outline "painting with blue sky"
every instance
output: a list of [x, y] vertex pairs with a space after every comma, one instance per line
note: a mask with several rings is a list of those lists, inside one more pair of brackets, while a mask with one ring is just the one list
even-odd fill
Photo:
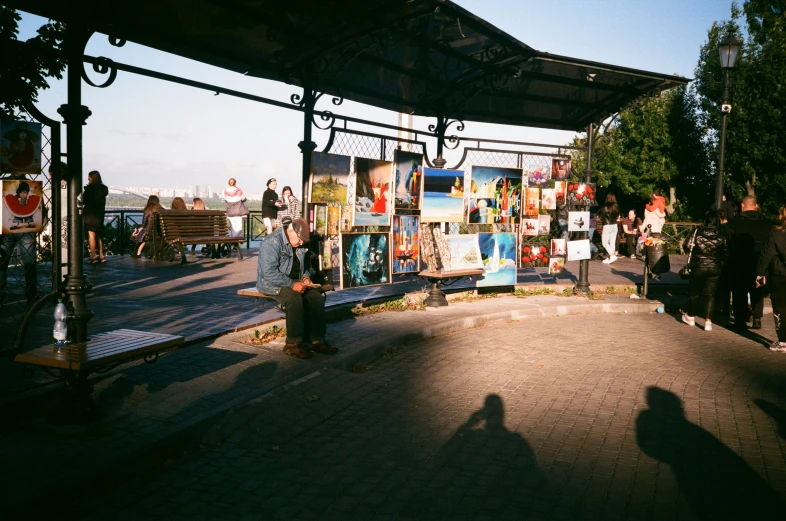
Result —
[[523, 181], [523, 169], [478, 166], [472, 165], [469, 195], [468, 222], [482, 224], [510, 224], [519, 223], [521, 218], [521, 201]]
[[484, 273], [477, 278], [477, 287], [486, 287], [515, 285], [517, 274], [517, 235], [513, 233], [479, 233], [478, 238], [483, 265]]
[[436, 222], [464, 222], [464, 172], [460, 170], [453, 170], [430, 168], [424, 168], [423, 197], [421, 209], [421, 219], [423, 223]]

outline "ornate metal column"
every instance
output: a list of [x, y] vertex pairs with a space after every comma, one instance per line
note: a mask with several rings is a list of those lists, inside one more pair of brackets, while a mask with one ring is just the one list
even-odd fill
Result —
[[312, 139], [312, 125], [314, 113], [314, 108], [317, 99], [316, 94], [310, 87], [309, 83], [304, 83], [302, 98], [294, 93], [291, 98], [292, 102], [298, 104], [303, 107], [303, 140], [297, 144], [303, 154], [302, 161], [302, 207], [303, 217], [308, 220], [310, 215], [309, 194], [309, 180], [311, 172], [312, 162], [312, 153], [316, 148], [316, 144]]
[[77, 201], [82, 189], [82, 127], [92, 112], [81, 103], [81, 86], [83, 66], [83, 52], [91, 33], [82, 26], [79, 9], [72, 8], [66, 26], [65, 50], [67, 58], [67, 103], [57, 109], [67, 126], [68, 188], [68, 213], [69, 231], [68, 268], [69, 274], [65, 289], [69, 300], [69, 335], [74, 342], [83, 342], [87, 340], [87, 323], [94, 315], [87, 306], [85, 296], [90, 287], [83, 271], [83, 225]]
[[[579, 279], [574, 288], [574, 293], [587, 295], [591, 293], [590, 284], [588, 280], [589, 260], [581, 260], [579, 268]], [[592, 168], [592, 151], [594, 142], [593, 129], [594, 124], [590, 123], [587, 128], [587, 154], [586, 167], [584, 171], [585, 177], [585, 183], [590, 183], [592, 175], [594, 171]], [[582, 232], [585, 238], [589, 237], [589, 232]]]
[[465, 127], [463, 122], [459, 120], [450, 120], [442, 115], [438, 115], [436, 124], [429, 125], [429, 131], [437, 134], [437, 152], [436, 157], [433, 161], [434, 167], [442, 169], [447, 162], [443, 157], [443, 152], [445, 147], [455, 149], [458, 145], [459, 140], [457, 136], [452, 135], [447, 138], [447, 144], [445, 137], [447, 130], [451, 125], [456, 124], [456, 131], [463, 131]]

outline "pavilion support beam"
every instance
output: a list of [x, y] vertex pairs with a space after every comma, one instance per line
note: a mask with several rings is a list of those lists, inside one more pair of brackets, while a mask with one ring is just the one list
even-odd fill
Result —
[[303, 89], [303, 96], [301, 101], [303, 109], [303, 140], [297, 144], [302, 154], [302, 208], [303, 216], [306, 220], [310, 220], [309, 189], [309, 182], [312, 166], [312, 153], [316, 148], [316, 144], [312, 139], [312, 124], [314, 116], [314, 109], [316, 102], [316, 93], [311, 88], [309, 82], [304, 82]]
[[[590, 284], [588, 279], [589, 263], [589, 259], [580, 260], [579, 273], [579, 279], [574, 288], [574, 294], [591, 295]], [[587, 152], [586, 167], [584, 171], [585, 177], [585, 183], [590, 183], [594, 171], [592, 168], [592, 152], [594, 143], [593, 132], [593, 125], [591, 122], [587, 128]], [[589, 238], [589, 232], [582, 232], [585, 238]]]

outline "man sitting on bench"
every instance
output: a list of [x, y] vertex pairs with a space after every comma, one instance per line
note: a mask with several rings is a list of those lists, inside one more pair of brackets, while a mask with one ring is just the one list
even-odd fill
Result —
[[312, 352], [324, 354], [335, 354], [338, 350], [325, 341], [326, 328], [325, 321], [325, 296], [318, 285], [312, 283], [312, 274], [308, 271], [310, 253], [305, 245], [310, 239], [308, 222], [301, 218], [295, 218], [292, 222], [277, 229], [271, 234], [264, 237], [259, 248], [257, 291], [274, 297], [280, 304], [286, 315], [286, 343], [282, 351], [287, 355], [303, 359], [309, 358]]

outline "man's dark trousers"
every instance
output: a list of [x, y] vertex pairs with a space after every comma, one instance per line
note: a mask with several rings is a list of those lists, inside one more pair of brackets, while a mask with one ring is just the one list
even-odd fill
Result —
[[308, 288], [303, 295], [290, 288], [282, 288], [276, 299], [284, 308], [286, 316], [286, 326], [287, 332], [286, 343], [290, 344], [311, 341], [311, 342], [324, 340], [326, 332], [325, 317], [325, 295], [320, 290]]

